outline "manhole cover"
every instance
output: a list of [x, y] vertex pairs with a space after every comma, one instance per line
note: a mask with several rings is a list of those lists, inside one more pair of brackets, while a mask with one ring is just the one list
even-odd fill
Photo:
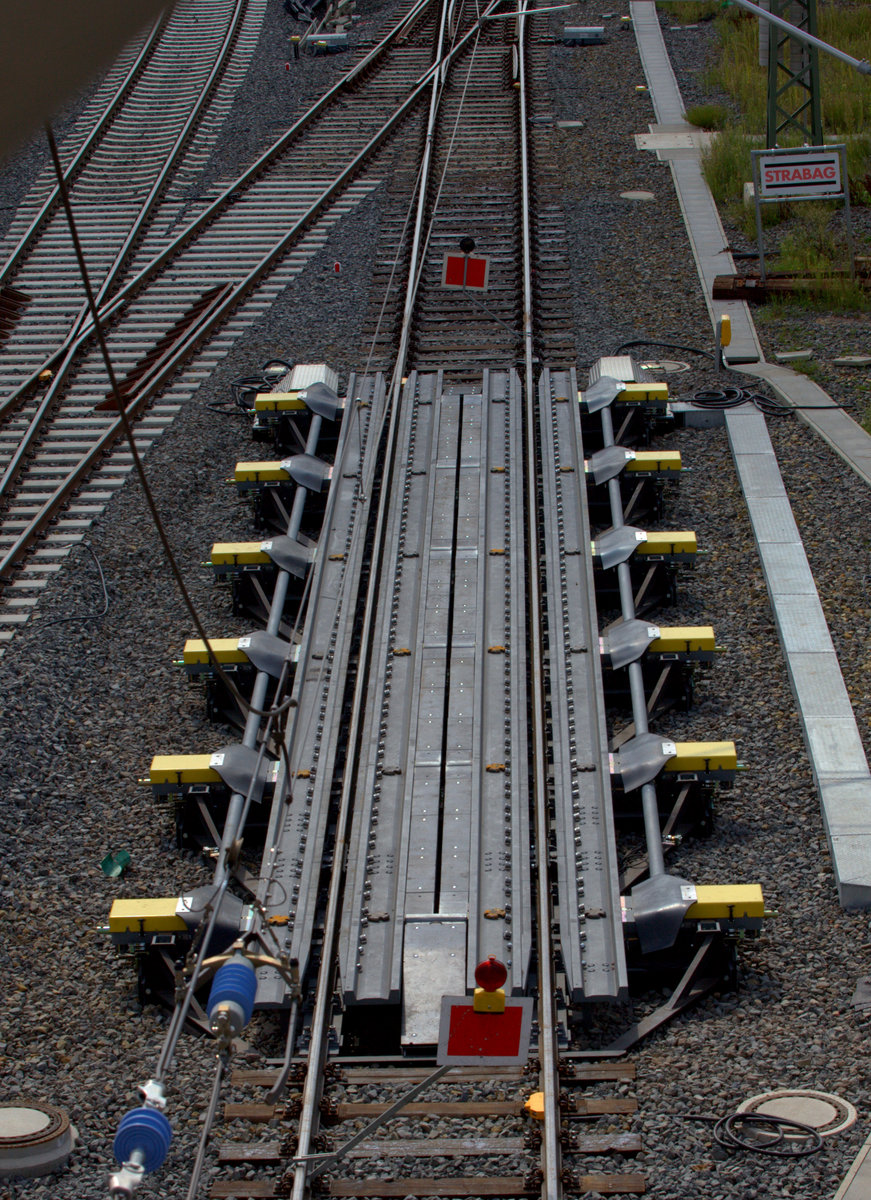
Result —
[[665, 373], [676, 373], [690, 371], [690, 363], [674, 360], [662, 360], [657, 362], [644, 362], [639, 365], [641, 370]]
[[0, 1102], [0, 1177], [15, 1176], [35, 1176], [49, 1173], [64, 1163], [72, 1151], [76, 1134], [65, 1112], [49, 1104], [20, 1102]]
[[[738, 1112], [752, 1113], [797, 1121], [814, 1129], [823, 1137], [828, 1137], [846, 1130], [857, 1121], [857, 1111], [852, 1104], [832, 1094], [808, 1089], [781, 1089], [752, 1097], [739, 1105]], [[791, 1136], [787, 1130], [786, 1137]]]

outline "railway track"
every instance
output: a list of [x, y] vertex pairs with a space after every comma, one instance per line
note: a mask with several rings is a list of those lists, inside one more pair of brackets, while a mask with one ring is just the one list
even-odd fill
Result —
[[[398, 1137], [386, 1127], [363, 1140], [335, 1163], [323, 1194], [335, 1196], [537, 1197], [541, 1195], [540, 1128], [534, 1115], [536, 1083], [533, 1064], [526, 1068], [457, 1068], [446, 1077], [444, 1097], [429, 1092], [402, 1111], [403, 1133]], [[644, 1175], [631, 1169], [632, 1157], [643, 1148], [639, 1134], [618, 1126], [631, 1124], [638, 1106], [632, 1093], [635, 1072], [632, 1063], [566, 1065], [560, 1074], [561, 1098], [565, 1120], [563, 1184], [569, 1190], [637, 1194], [644, 1191]], [[304, 1072], [301, 1063], [289, 1079], [286, 1099], [276, 1106], [257, 1100], [227, 1102], [224, 1113], [228, 1131], [237, 1140], [220, 1142], [216, 1157], [229, 1176], [212, 1185], [212, 1197], [238, 1195], [269, 1197], [281, 1195], [285, 1181], [280, 1172], [294, 1148], [294, 1130]], [[322, 1107], [323, 1123], [318, 1152], [325, 1156], [335, 1153], [368, 1122], [378, 1118], [390, 1102], [426, 1077], [430, 1068], [408, 1065], [364, 1065], [352, 1059], [333, 1062]], [[232, 1077], [239, 1093], [273, 1086], [278, 1071], [238, 1069]], [[621, 1172], [603, 1172], [599, 1163], [617, 1157], [628, 1167]], [[269, 1122], [271, 1141], [259, 1139], [256, 1132]], [[241, 1174], [254, 1168], [262, 1178], [253, 1182]], [[433, 1125], [452, 1130], [433, 1137]], [[611, 1126], [608, 1132], [598, 1132], [598, 1122]], [[238, 1136], [246, 1127], [251, 1136], [245, 1141]]]
[[[204, 5], [181, 4], [153, 28], [113, 98], [64, 171], [64, 181], [77, 217], [77, 226], [90, 277], [100, 300], [112, 294], [127, 264], [134, 242], [148, 227], [170, 182], [190, 175], [193, 164], [185, 161], [189, 148], [200, 155], [204, 148], [202, 135], [197, 146], [189, 146], [214, 93], [233, 63], [241, 37], [243, 63], [258, 31], [256, 6], [245, 32], [246, 0], [215, 0]], [[0, 374], [0, 393], [5, 399], [31, 374], [34, 364], [50, 356], [84, 317], [85, 292], [57, 182], [31, 218], [29, 204], [20, 209], [16, 224], [29, 222], [3, 264], [0, 280], [28, 297], [23, 310], [5, 339]], [[14, 227], [7, 236], [7, 245], [18, 232]]]
[[[573, 1088], [630, 1084], [632, 1066], [611, 1060], [732, 970], [735, 938], [761, 924], [759, 889], [714, 896], [665, 871], [662, 831], [704, 827], [713, 785], [730, 772], [730, 743], [676, 745], [648, 730], [647, 715], [664, 711], [670, 687], [684, 693], [698, 635], [683, 631], [652, 691], [637, 659], [666, 632], [636, 617], [670, 594], [677, 563], [691, 555], [689, 534], [638, 530], [628, 520], [657, 513], [657, 478], [675, 467], [663, 451], [640, 452], [663, 415], [662, 388], [633, 378], [631, 363], [605, 362], [580, 392], [566, 322], [567, 272], [544, 123], [541, 47], [527, 45], [528, 17], [508, 23], [421, 5], [407, 10], [386, 40], [173, 243], [135, 246], [122, 292], [104, 297], [122, 401], [134, 417], [211, 334], [267, 302], [298, 245], [352, 188], [372, 186], [372, 157], [406, 121], [422, 156], [414, 170], [405, 145], [397, 180], [414, 179], [401, 238], [390, 220], [374, 283], [377, 313], [366, 370], [350, 377], [344, 397], [329, 372], [292, 371], [256, 399], [254, 432], [283, 457], [237, 464], [236, 483], [252, 495], [266, 541], [214, 544], [210, 560], [242, 613], [265, 629], [184, 650], [190, 672], [206, 679], [212, 710], [243, 735], [209, 754], [155, 756], [149, 776], [155, 795], [171, 797], [180, 844], [205, 850], [214, 863], [213, 885], [180, 900], [118, 902], [109, 920], [113, 938], [135, 956], [146, 996], [161, 994], [175, 1007], [154, 1077], [120, 1127], [112, 1196], [128, 1198], [169, 1149], [165, 1083], [185, 1021], [195, 1020], [219, 1036], [216, 1072], [188, 1197], [196, 1197], [235, 1039], [255, 1009], [282, 1014], [286, 1055], [267, 1076], [238, 1075], [236, 1083], [270, 1087], [266, 1104], [229, 1105], [225, 1118], [291, 1123], [280, 1141], [223, 1144], [212, 1196], [309, 1196], [322, 1169], [330, 1195], [538, 1195], [554, 1200], [577, 1189], [636, 1194], [646, 1186], [639, 1173], [588, 1171], [587, 1156], [635, 1154], [641, 1146], [633, 1131], [577, 1137], [574, 1117], [632, 1117], [632, 1096], [574, 1096]], [[437, 1045], [442, 994], [472, 991], [479, 961], [505, 960], [508, 995], [537, 997], [531, 1076], [462, 1074], [405, 1116], [487, 1121], [433, 1146], [364, 1141], [349, 1160], [361, 1167], [338, 1179], [327, 1123], [381, 1117]], [[52, 386], [79, 431], [105, 396], [97, 356], [82, 342], [55, 366]], [[626, 1001], [631, 973], [675, 981], [671, 1001], [616, 1039], [587, 1034], [588, 1017]], [[442, 257], [467, 236], [491, 259], [492, 287], [479, 302], [463, 291], [447, 304], [440, 286]], [[632, 722], [609, 740], [602, 673], [628, 667]], [[615, 810], [622, 825], [644, 828], [648, 852], [630, 876], [618, 873]], [[338, 1046], [361, 1061], [341, 1080], [330, 1063]], [[99, 448], [81, 448], [95, 459], [119, 432], [110, 408]], [[403, 1160], [378, 1181], [367, 1165], [372, 1156]], [[598, 612], [621, 614], [600, 639]], [[409, 120], [429, 102], [427, 125]], [[331, 163], [314, 167], [316, 145]], [[639, 471], [634, 489], [620, 474]]]
[[[493, 20], [464, 63], [447, 78], [440, 99], [440, 121], [434, 137], [431, 182], [428, 190], [426, 247], [410, 337], [409, 360], [420, 372], [444, 370], [450, 383], [475, 379], [491, 363], [517, 363], [523, 354], [523, 290], [518, 268], [523, 259], [520, 233], [522, 226], [516, 61], [512, 56], [510, 22]], [[571, 288], [551, 140], [543, 135], [552, 121], [546, 90], [546, 57], [549, 38], [542, 19], [531, 19], [535, 31], [529, 51], [527, 128], [533, 193], [531, 235], [537, 260], [533, 279], [536, 350], [540, 360], [562, 365], [573, 362], [574, 350], [566, 316], [571, 304]], [[417, 162], [409, 153], [392, 180], [395, 200], [384, 222], [376, 259], [368, 325], [361, 351], [375, 368], [390, 369], [402, 326], [404, 293], [397, 280], [407, 270], [411, 244], [407, 222], [409, 180], [416, 178]], [[486, 298], [471, 290], [446, 292], [441, 283], [444, 255], [459, 253], [461, 240], [471, 238], [476, 254], [489, 257], [489, 279]]]
[[[109, 325], [108, 343], [129, 419], [135, 419], [158, 392], [164, 393], [136, 431], [143, 449], [159, 434], [183, 400], [323, 242], [327, 228], [375, 186], [372, 177], [359, 179], [378, 149], [414, 108], [424, 89], [432, 34], [425, 2], [407, 8], [392, 31], [248, 170], [178, 229], [179, 203], [147, 212], [113, 260], [114, 268], [94, 289], [102, 321]], [[48, 294], [42, 316], [48, 323], [48, 333], [27, 332], [26, 310], [19, 333], [30, 373], [14, 371], [10, 391], [0, 405], [6, 450], [1, 490], [5, 520], [0, 532], [0, 576], [13, 584], [1, 614], [7, 641], [16, 626], [27, 622], [45, 584], [132, 466], [126, 449], [105, 459], [123, 432], [99, 350], [93, 346], [91, 318], [77, 311], [66, 336], [53, 315], [55, 300]], [[178, 372], [206, 341], [208, 346], [180, 378]], [[90, 482], [70, 511], [64, 511], [87, 477]], [[152, 186], [149, 203], [156, 201], [168, 177]], [[12, 281], [26, 284], [24, 263]], [[44, 539], [30, 562], [28, 557], [38, 537]]]

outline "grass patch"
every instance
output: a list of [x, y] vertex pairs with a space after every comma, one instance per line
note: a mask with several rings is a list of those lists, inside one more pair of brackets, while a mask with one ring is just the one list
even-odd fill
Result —
[[[719, 62], [709, 75], [710, 82], [734, 98], [740, 107], [747, 129], [761, 133], [765, 130], [768, 74], [767, 66], [760, 66], [758, 21], [746, 11], [734, 6], [725, 10], [716, 20], [721, 46]], [[821, 51], [819, 61], [823, 128], [826, 135], [845, 136], [865, 133], [871, 123], [871, 90], [850, 66]], [[860, 60], [871, 58], [871, 23], [868, 4], [825, 4], [818, 7], [818, 34], [822, 39]], [[785, 107], [799, 108], [806, 95], [794, 89], [784, 95]]]
[[848, 267], [848, 249], [845, 242], [837, 235], [832, 225], [833, 206], [824, 202], [804, 202], [798, 214], [795, 228], [786, 234], [780, 243], [778, 270], [794, 274], [823, 276]]
[[[743, 204], [744, 183], [752, 179], [751, 150], [762, 148], [759, 139], [751, 137], [741, 126], [727, 126], [703, 149], [701, 158], [703, 174], [714, 198], [736, 225], [740, 226], [746, 237], [756, 241], [755, 207]], [[761, 213], [763, 226], [767, 228], [778, 223], [789, 215], [790, 204], [763, 204]]]
[[715, 200], [722, 204], [743, 199], [743, 183], [752, 178], [750, 153], [754, 145], [746, 133], [740, 128], [732, 126], [723, 130], [702, 152], [702, 167], [705, 178]]
[[[742, 230], [748, 241], [756, 242], [756, 210], [743, 204], [745, 183], [752, 179], [751, 151], [765, 148], [768, 69], [759, 64], [759, 21], [737, 5], [711, 4], [660, 4], [676, 20], [697, 21], [715, 17], [720, 59], [705, 77], [705, 85], [732, 98], [742, 116], [734, 122], [728, 110], [715, 103], [698, 105], [686, 117], [694, 125], [715, 131], [710, 144], [702, 153], [702, 169], [710, 190], [726, 219]], [[848, 277], [849, 258], [845, 235], [839, 231], [842, 205], [804, 202], [761, 205], [761, 222], [766, 229], [788, 221], [776, 258], [772, 253], [770, 268], [812, 280], [809, 292], [791, 297], [803, 309], [871, 311], [871, 295]], [[851, 67], [820, 51], [819, 66], [824, 134], [828, 141], [843, 141], [846, 147], [851, 203], [871, 205], [871, 88]], [[830, 3], [819, 6], [819, 37], [860, 60], [871, 58], [871, 0], [860, 3]], [[803, 91], [780, 98], [785, 107], [798, 110], [807, 98]], [[860, 235], [855, 248], [858, 255], [868, 253]]]
[[686, 111], [686, 118], [689, 123], [704, 130], [719, 131], [725, 128], [729, 120], [729, 114], [726, 108], [717, 104], [709, 103], [692, 107]]
[[805, 376], [816, 382], [818, 380], [821, 370], [820, 365], [815, 359], [807, 359], [803, 360], [798, 360], [783, 364], [792, 370]]
[[658, 0], [657, 8], [666, 13], [673, 22], [679, 24], [696, 24], [700, 22], [712, 20], [723, 7], [722, 0], [678, 0], [674, 2], [670, 0]]
[[849, 276], [849, 251], [845, 235], [832, 224], [835, 211], [833, 204], [822, 202], [806, 202], [801, 206], [794, 228], [785, 235], [781, 242], [775, 268], [779, 271], [803, 276], [813, 281], [809, 299], [812, 305], [820, 304], [829, 308], [868, 310], [871, 306], [871, 295]]

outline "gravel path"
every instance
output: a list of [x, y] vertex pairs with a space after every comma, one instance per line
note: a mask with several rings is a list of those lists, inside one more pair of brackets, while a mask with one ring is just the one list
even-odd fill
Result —
[[[190, 632], [190, 620], [171, 588], [138, 486], [132, 482], [118, 494], [88, 540], [107, 580], [108, 612], [91, 552], [79, 547], [42, 612], [0, 661], [0, 696], [7, 733], [0, 748], [0, 941], [2, 1099], [29, 1095], [67, 1108], [83, 1140], [68, 1169], [48, 1179], [0, 1184], [0, 1200], [89, 1200], [105, 1196], [114, 1130], [157, 1060], [165, 1014], [137, 1003], [131, 970], [96, 931], [116, 895], [171, 895], [209, 878], [202, 863], [176, 855], [168, 813], [137, 782], [155, 752], [184, 752], [220, 745], [224, 732], [207, 724], [198, 694], [170, 664]], [[720, 801], [714, 837], [682, 847], [673, 867], [699, 883], [760, 881], [778, 917], [741, 957], [741, 992], [712, 998], [650, 1040], [635, 1056], [649, 1195], [659, 1200], [817, 1199], [831, 1196], [864, 1135], [871, 1084], [863, 1053], [869, 1022], [849, 1007], [856, 978], [867, 970], [868, 918], [838, 909], [816, 801], [745, 511], [722, 430], [677, 432], [670, 439], [690, 467], [664, 523], [695, 528], [706, 554], [684, 581], [676, 618], [710, 621], [728, 652], [701, 681], [696, 708], [659, 726], [672, 735], [733, 738], [750, 769]], [[648, 100], [633, 91], [642, 78], [632, 36], [609, 18], [609, 44], [585, 50], [554, 46], [552, 81], [559, 120], [585, 120], [585, 127], [557, 130], [576, 292], [577, 352], [582, 366], [628, 339], [651, 338], [708, 348], [710, 327], [666, 165], [635, 148], [632, 136], [653, 119]], [[253, 329], [150, 453], [147, 469], [172, 540], [207, 628], [219, 635], [245, 631], [201, 564], [212, 541], [249, 536], [248, 512], [224, 481], [252, 445], [242, 421], [210, 412], [206, 405], [226, 399], [230, 380], [278, 353], [304, 361], [326, 357], [345, 372], [355, 364], [371, 248], [378, 233], [378, 192], [346, 219], [262, 323]], [[797, 420], [769, 423], [862, 726], [867, 727], [869, 497], [832, 454]], [[787, 1164], [741, 1155], [725, 1159], [712, 1146], [709, 1128], [684, 1119], [688, 1113], [726, 1113], [743, 1097], [783, 1084], [836, 1091], [859, 1107], [861, 1122], [814, 1157]], [[343, 61], [306, 58], [288, 94], [278, 42], [292, 27], [280, 4], [272, 3], [247, 98], [234, 115], [213, 177], [228, 177], [261, 143], [260, 122], [284, 121]], [[182, 1042], [169, 1105], [176, 1138], [167, 1167], [140, 1194], [182, 1197], [211, 1064], [203, 1043], [188, 1037]], [[98, 863], [109, 850], [129, 849], [133, 866], [121, 882], [105, 880]], [[274, 1022], [256, 1017], [251, 1041], [275, 1052]], [[698, 368], [671, 379], [672, 391], [705, 386], [711, 375]], [[363, 25], [384, 17], [389, 4], [367, 6]], [[652, 191], [652, 202], [621, 200], [630, 188]], [[588, 1163], [588, 1169], [628, 1169], [616, 1161]], [[583, 5], [580, 21], [599, 19]]]

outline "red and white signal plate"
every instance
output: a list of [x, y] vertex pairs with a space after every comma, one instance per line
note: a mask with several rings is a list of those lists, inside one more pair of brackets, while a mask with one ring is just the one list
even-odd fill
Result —
[[488, 288], [490, 259], [485, 256], [476, 256], [448, 253], [443, 256], [442, 279], [442, 286], [449, 289], [467, 289], [484, 291]]
[[518, 1065], [527, 1062], [534, 1003], [532, 997], [506, 998], [504, 1012], [475, 1012], [472, 996], [446, 996], [442, 999], [437, 1065]]

